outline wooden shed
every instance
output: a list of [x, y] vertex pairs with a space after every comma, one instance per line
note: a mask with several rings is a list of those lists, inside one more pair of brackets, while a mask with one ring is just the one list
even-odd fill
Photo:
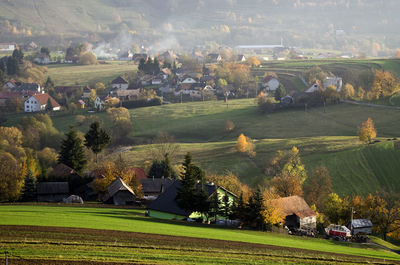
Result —
[[69, 195], [69, 186], [68, 182], [41, 182], [37, 184], [37, 197], [39, 202], [61, 202], [65, 197], [66, 199]]
[[136, 201], [136, 196], [134, 192], [122, 179], [118, 178], [112, 182], [107, 188], [107, 194], [104, 200], [104, 202], [108, 203], [112, 203], [115, 205], [125, 205], [134, 204]]

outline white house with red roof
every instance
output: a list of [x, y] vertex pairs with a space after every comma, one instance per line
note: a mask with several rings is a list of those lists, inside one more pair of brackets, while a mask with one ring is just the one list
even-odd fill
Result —
[[61, 109], [61, 106], [48, 94], [46, 93], [42, 93], [44, 94], [37, 94], [33, 95], [25, 101], [24, 105], [25, 107], [25, 112], [37, 112], [46, 110], [46, 106], [47, 106], [49, 99], [51, 103], [53, 111], [57, 111]]

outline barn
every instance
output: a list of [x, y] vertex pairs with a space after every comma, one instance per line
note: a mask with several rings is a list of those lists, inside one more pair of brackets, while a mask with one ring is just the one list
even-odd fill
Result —
[[68, 197], [69, 195], [69, 186], [68, 182], [41, 182], [37, 184], [37, 194], [38, 202], [59, 202]]
[[105, 199], [104, 197], [104, 202], [107, 203], [112, 203], [115, 205], [125, 205], [134, 204], [136, 201], [136, 196], [134, 192], [122, 179], [118, 178], [112, 182], [107, 188], [107, 193]]
[[316, 229], [316, 218], [317, 214], [312, 210], [302, 197], [298, 196], [292, 196], [271, 200], [271, 204], [280, 209], [282, 215], [285, 217], [284, 221], [284, 225], [291, 229]]

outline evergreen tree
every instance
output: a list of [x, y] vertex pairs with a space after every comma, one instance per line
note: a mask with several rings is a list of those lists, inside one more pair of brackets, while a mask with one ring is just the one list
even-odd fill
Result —
[[160, 178], [164, 177], [165, 178], [169, 178], [176, 179], [177, 175], [171, 164], [168, 153], [166, 153], [164, 157], [164, 160], [160, 161], [161, 160], [154, 160], [148, 174], [149, 177]]
[[274, 97], [275, 97], [275, 100], [280, 101], [282, 97], [284, 97], [286, 94], [286, 90], [282, 84], [281, 83], [277, 89], [276, 89]]
[[218, 194], [216, 191], [212, 196], [210, 202], [208, 215], [211, 217], [213, 217], [215, 222], [217, 222], [218, 215], [220, 215], [222, 210], [220, 209], [222, 208], [221, 203], [219, 199]]
[[76, 129], [74, 127], [70, 127], [70, 131], [66, 135], [66, 139], [62, 140], [61, 148], [58, 161], [60, 163], [62, 163], [74, 169], [78, 172], [81, 172], [86, 165], [87, 161], [84, 151], [84, 147], [82, 141], [78, 136]]
[[193, 172], [192, 168], [193, 166], [192, 161], [192, 157], [190, 153], [186, 153], [183, 165], [183, 172], [181, 176], [181, 188], [179, 188], [176, 199], [179, 206], [180, 207], [188, 212], [192, 212], [195, 211], [196, 205], [195, 206], [197, 191], [197, 181], [195, 177], [192, 173]]
[[55, 85], [53, 81], [50, 76], [49, 76], [46, 81], [44, 86], [48, 91], [50, 88], [54, 88], [54, 84]]
[[22, 61], [24, 57], [24, 56], [23, 52], [19, 49], [15, 49], [12, 54], [12, 58], [16, 59], [18, 61], [16, 62], [22, 63]]
[[233, 207], [233, 213], [234, 219], [240, 219], [243, 223], [246, 219], [246, 214], [247, 210], [246, 203], [245, 203], [243, 198], [243, 194], [241, 193], [237, 202]]
[[154, 58], [153, 64], [152, 67], [152, 71], [153, 75], [155, 75], [159, 73], [160, 71], [160, 67], [159, 62], [157, 58]]
[[263, 198], [260, 190], [258, 188], [252, 195], [249, 200], [248, 208], [249, 210], [249, 218], [253, 224], [254, 223], [255, 223], [256, 227], [260, 229], [262, 229], [263, 225], [263, 218], [262, 214], [263, 206]]
[[12, 57], [8, 57], [7, 62], [7, 74], [10, 75], [18, 75], [19, 73], [19, 65], [18, 60]]
[[111, 141], [111, 137], [110, 136], [105, 130], [100, 128], [100, 124], [97, 120], [90, 125], [90, 130], [86, 133], [85, 137], [85, 141], [84, 143], [86, 147], [92, 150], [96, 157], [95, 161], [97, 164], [97, 159], [98, 153], [99, 153], [103, 150], [109, 145]]
[[203, 184], [205, 180], [204, 172], [197, 166], [192, 163], [192, 157], [190, 153], [187, 153], [183, 165], [183, 172], [181, 176], [181, 183], [182, 187], [178, 189], [178, 193], [176, 199], [180, 207], [188, 212], [194, 212], [196, 211], [204, 213], [208, 212], [209, 207], [207, 204], [208, 194], [205, 193]]
[[36, 179], [33, 174], [32, 170], [29, 169], [25, 178], [24, 184], [22, 192], [22, 201], [35, 201], [36, 199]]
[[227, 224], [226, 220], [230, 218], [232, 214], [232, 206], [230, 202], [229, 197], [226, 191], [223, 197], [223, 200], [222, 213], [225, 219], [225, 224]]
[[48, 98], [45, 109], [47, 110], [45, 111], [53, 111], [53, 105], [50, 99], [51, 98]]
[[141, 58], [138, 66], [138, 69], [141, 71], [145, 71], [145, 63], [146, 63], [144, 59], [142, 57], [142, 60]]

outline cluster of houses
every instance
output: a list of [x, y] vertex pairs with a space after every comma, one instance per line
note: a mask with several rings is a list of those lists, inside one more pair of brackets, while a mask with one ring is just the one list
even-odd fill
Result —
[[[197, 212], [189, 212], [179, 207], [176, 198], [178, 191], [181, 187], [181, 181], [167, 178], [153, 178], [147, 177], [145, 172], [140, 168], [130, 168], [140, 179], [143, 194], [143, 198], [139, 200], [132, 188], [121, 179], [117, 177], [107, 188], [107, 192], [100, 194], [96, 193], [93, 187], [93, 182], [71, 189], [68, 182], [42, 182], [37, 184], [37, 200], [40, 202], [76, 202], [83, 203], [83, 200], [94, 201], [100, 200], [104, 203], [122, 206], [127, 205], [136, 205], [144, 203], [147, 205], [147, 209], [146, 214], [151, 217], [162, 219], [175, 220], [185, 220], [206, 218]], [[317, 214], [308, 206], [304, 199], [298, 196], [292, 196], [290, 197], [281, 198], [271, 201], [274, 205], [280, 208], [282, 213], [285, 217], [285, 224], [287, 227], [300, 229], [316, 229], [316, 218]], [[223, 187], [212, 183], [206, 183], [204, 188], [207, 193], [210, 200], [216, 196], [222, 205], [224, 196], [228, 196], [230, 204], [237, 199], [237, 196]], [[71, 179], [80, 177], [73, 169], [63, 164], [58, 164], [50, 175], [57, 177], [67, 177]], [[104, 177], [98, 172], [95, 171], [90, 174], [96, 178]], [[218, 220], [225, 220], [223, 216], [218, 216]]]
[[61, 107], [49, 94], [45, 93], [43, 88], [40, 84], [36, 83], [19, 83], [12, 79], [3, 85], [3, 92], [0, 93], [0, 107], [4, 107], [7, 103], [7, 101], [12, 100], [24, 102], [24, 108], [25, 112], [37, 112], [41, 111], [48, 110], [49, 106], [48, 105], [50, 102], [52, 111], [56, 111], [61, 109]]

